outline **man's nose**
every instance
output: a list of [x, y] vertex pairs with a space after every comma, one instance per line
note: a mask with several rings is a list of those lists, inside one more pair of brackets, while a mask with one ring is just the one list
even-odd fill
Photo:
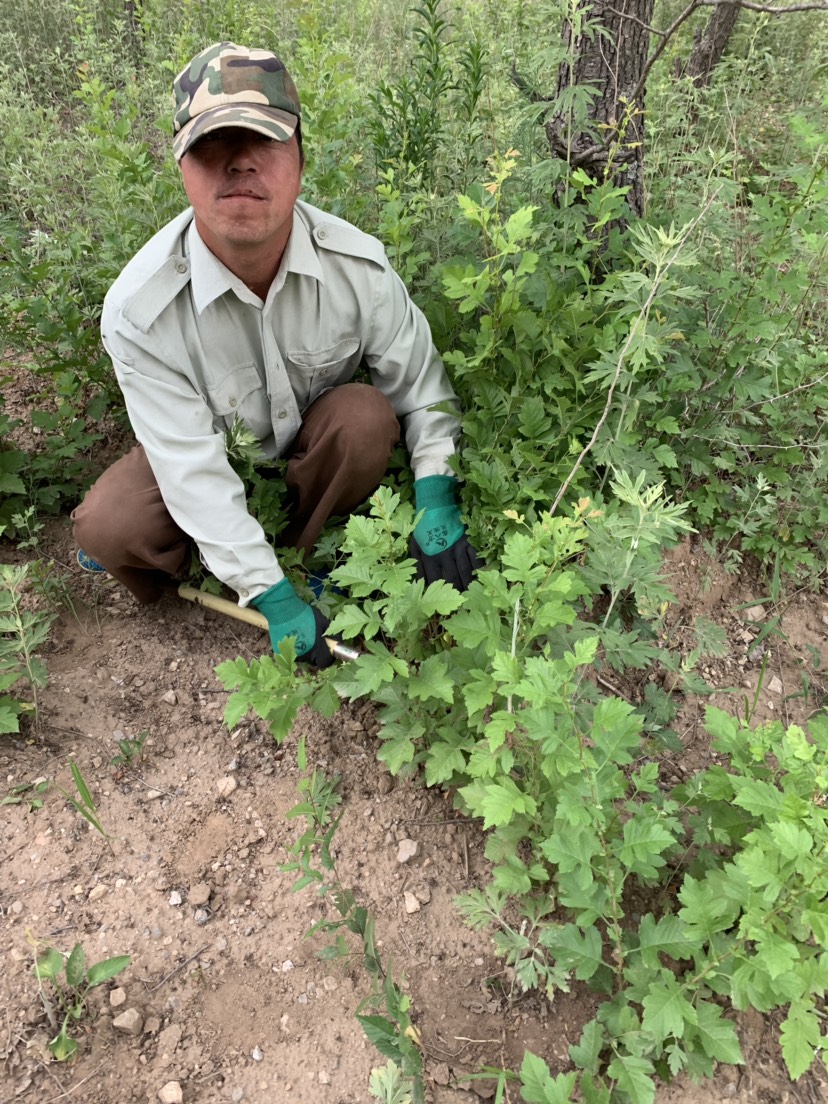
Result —
[[228, 168], [230, 172], [252, 171], [256, 171], [256, 162], [253, 144], [245, 139], [232, 143], [229, 151], [228, 160]]

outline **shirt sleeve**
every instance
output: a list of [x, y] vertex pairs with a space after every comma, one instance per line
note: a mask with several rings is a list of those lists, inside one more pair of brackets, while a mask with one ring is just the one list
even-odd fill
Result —
[[[433, 341], [429, 325], [424, 315], [411, 299], [402, 279], [387, 265], [380, 274], [376, 287], [369, 334], [364, 355], [374, 384], [388, 399], [398, 417], [403, 418], [405, 438], [415, 479], [436, 474], [453, 474], [447, 459], [454, 454], [460, 430], [457, 414], [459, 405]], [[439, 403], [445, 410], [434, 410]]]
[[136, 437], [143, 446], [165, 504], [176, 523], [196, 542], [203, 562], [218, 579], [236, 591], [243, 606], [285, 576], [260, 524], [248, 513], [245, 487], [227, 459], [224, 434], [215, 429], [209, 407], [185, 373], [170, 365], [160, 351], [151, 352], [136, 340], [104, 330], [104, 345], [110, 355]]

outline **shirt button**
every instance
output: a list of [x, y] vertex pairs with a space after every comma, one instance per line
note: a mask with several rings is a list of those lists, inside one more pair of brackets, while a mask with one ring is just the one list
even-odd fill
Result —
[[238, 592], [241, 597], [247, 597], [249, 592], [247, 589], [242, 588]]
[[317, 232], [317, 238], [320, 240], [324, 240], [327, 236], [327, 232], [323, 229], [319, 229]]
[[180, 260], [175, 263], [175, 267], [176, 271], [180, 274], [185, 274], [188, 270], [188, 266], [187, 262], [183, 260]]
[[237, 405], [237, 400], [234, 396], [229, 399], [229, 404], [231, 408], [235, 408]]
[[279, 410], [277, 416], [279, 419], [283, 419], [287, 417], [287, 411], [283, 409]]
[[328, 376], [330, 370], [326, 368], [322, 368], [324, 369], [321, 369], [319, 374], [321, 378], [324, 378]]

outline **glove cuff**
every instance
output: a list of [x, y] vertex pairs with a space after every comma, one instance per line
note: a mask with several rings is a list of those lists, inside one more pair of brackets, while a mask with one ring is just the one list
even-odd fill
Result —
[[305, 656], [315, 647], [317, 632], [314, 611], [310, 605], [298, 597], [291, 583], [284, 578], [280, 583], [276, 584], [250, 602], [268, 619], [272, 646], [277, 650], [284, 639], [290, 636], [294, 637], [297, 658]]
[[250, 600], [250, 604], [267, 617], [269, 621], [285, 623], [301, 615], [307, 604], [298, 597], [292, 584], [288, 579], [284, 577], [279, 583], [272, 586], [256, 597]]
[[415, 502], [417, 511], [442, 508], [455, 506], [458, 482], [453, 476], [435, 475], [414, 480]]

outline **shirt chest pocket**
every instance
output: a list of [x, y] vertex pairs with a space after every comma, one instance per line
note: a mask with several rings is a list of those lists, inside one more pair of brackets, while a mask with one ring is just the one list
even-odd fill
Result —
[[288, 350], [285, 355], [285, 365], [299, 409], [303, 411], [317, 398], [326, 391], [353, 378], [359, 365], [360, 357], [360, 342], [356, 338], [343, 340], [331, 347], [320, 350]]
[[233, 368], [227, 371], [220, 380], [205, 385], [206, 398], [213, 416], [215, 428], [220, 431], [232, 426], [237, 417], [242, 421], [262, 440], [271, 434], [270, 407], [267, 391], [255, 363], [248, 363]]

